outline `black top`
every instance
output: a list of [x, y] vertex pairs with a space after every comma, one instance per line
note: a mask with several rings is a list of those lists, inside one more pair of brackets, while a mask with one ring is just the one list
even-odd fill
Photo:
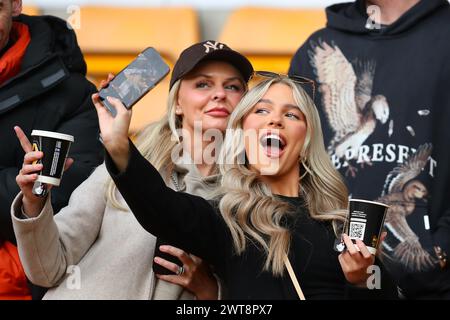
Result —
[[[234, 251], [231, 234], [222, 217], [210, 203], [202, 198], [184, 193], [178, 193], [167, 187], [157, 171], [137, 150], [130, 142], [131, 150], [129, 165], [125, 172], [119, 174], [112, 160], [107, 155], [106, 166], [121, 193], [137, 219], [144, 228], [156, 236], [166, 239], [174, 245], [203, 258], [213, 265], [219, 276], [223, 279], [227, 291], [224, 297], [230, 299], [299, 299], [287, 272], [281, 277], [274, 277], [270, 272], [262, 271], [265, 259], [265, 255], [258, 245], [250, 240], [244, 254], [237, 256]], [[307, 299], [339, 299], [345, 297], [346, 282], [339, 264], [337, 254], [333, 249], [334, 234], [330, 224], [311, 219], [301, 198], [280, 197], [293, 206], [295, 213], [292, 219], [288, 219], [287, 224], [292, 231], [291, 249], [289, 257], [294, 270]]]

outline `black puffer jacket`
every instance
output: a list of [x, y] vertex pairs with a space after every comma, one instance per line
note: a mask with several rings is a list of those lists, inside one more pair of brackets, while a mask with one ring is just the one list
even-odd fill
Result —
[[56, 17], [44, 16], [35, 17], [20, 15], [16, 20], [29, 26], [31, 41], [26, 51], [19, 74], [5, 82], [0, 88], [0, 241], [6, 240], [16, 243], [10, 217], [10, 204], [19, 191], [15, 178], [23, 162], [24, 153], [12, 127], [19, 125], [29, 137], [33, 129], [55, 131], [75, 136], [75, 141], [72, 145], [69, 156], [76, 161], [64, 175], [61, 185], [52, 191], [53, 206], [56, 212], [67, 203], [71, 193], [91, 172], [102, 160], [101, 146], [97, 139], [99, 130], [96, 112], [90, 98], [97, 88], [85, 78], [86, 65], [76, 39], [75, 33], [66, 27], [66, 22]]

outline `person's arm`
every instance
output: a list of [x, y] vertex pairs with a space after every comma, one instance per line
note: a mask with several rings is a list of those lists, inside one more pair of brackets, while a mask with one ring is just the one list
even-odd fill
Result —
[[157, 170], [141, 155], [131, 141], [129, 141], [129, 153], [128, 164], [123, 172], [119, 172], [109, 153], [106, 154], [106, 167], [120, 192], [138, 221], [144, 229], [156, 236], [164, 239], [173, 245], [202, 258], [215, 265], [219, 262], [217, 257], [222, 255], [224, 250], [224, 243], [227, 237], [225, 221], [215, 211], [208, 201], [200, 197], [184, 193], [176, 192], [167, 186]]
[[439, 80], [435, 82], [439, 85], [435, 90], [436, 94], [433, 103], [434, 107], [433, 124], [433, 150], [430, 161], [430, 167], [432, 168], [434, 176], [430, 204], [430, 217], [432, 228], [433, 243], [435, 251], [435, 257], [439, 258], [439, 264], [441, 268], [450, 268], [450, 202], [448, 198], [450, 187], [450, 171], [449, 167], [450, 159], [449, 143], [450, 139], [450, 129], [448, 125], [450, 118], [450, 94], [449, 90], [450, 76], [450, 54], [443, 60], [447, 62], [442, 66]]
[[55, 216], [51, 204], [52, 189], [41, 211], [35, 217], [28, 217], [23, 208], [23, 193], [19, 194], [14, 201], [11, 210], [14, 229], [17, 240], [18, 249], [25, 272], [30, 281], [35, 284], [46, 287], [51, 287], [56, 285], [65, 277], [68, 266], [77, 264], [97, 239], [101, 226], [106, 205], [105, 200], [105, 181], [108, 176], [104, 166], [100, 167], [72, 193], [68, 206], [64, 208]]
[[230, 239], [225, 222], [209, 203], [203, 198], [184, 193], [179, 193], [167, 187], [159, 173], [139, 152], [128, 138], [128, 133], [132, 111], [125, 108], [123, 104], [117, 99], [108, 97], [108, 101], [114, 106], [117, 112], [114, 118], [99, 100], [98, 94], [94, 94], [92, 98], [98, 115], [102, 139], [106, 150], [105, 161], [106, 166], [118, 189], [141, 225], [150, 233], [167, 241], [173, 245], [204, 259], [215, 266], [223, 267], [219, 262], [223, 260], [225, 250], [230, 250], [231, 242], [228, 247], [224, 244]]

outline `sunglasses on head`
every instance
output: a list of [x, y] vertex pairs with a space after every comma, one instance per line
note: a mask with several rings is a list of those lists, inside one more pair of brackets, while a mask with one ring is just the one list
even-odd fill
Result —
[[[315, 84], [314, 80], [304, 77], [300, 76], [292, 75], [281, 74], [269, 71], [255, 71], [253, 76], [252, 78], [262, 77], [265, 78], [271, 79], [275, 79], [279, 78], [280, 79], [287, 78], [297, 83], [298, 83], [305, 89], [304, 85], [308, 85], [312, 90], [312, 98], [314, 101], [315, 95]], [[308, 89], [307, 92], [309, 92]]]

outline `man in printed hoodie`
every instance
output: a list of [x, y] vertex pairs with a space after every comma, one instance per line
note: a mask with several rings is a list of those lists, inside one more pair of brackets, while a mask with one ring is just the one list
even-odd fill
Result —
[[380, 201], [391, 205], [384, 224], [388, 235], [381, 248], [381, 259], [398, 284], [400, 295], [409, 298], [450, 298], [450, 271], [445, 253], [450, 253], [450, 45], [450, 7], [447, 0], [359, 0], [352, 3], [335, 4], [327, 8], [327, 27], [313, 34], [300, 48], [292, 59], [289, 74], [300, 75], [314, 79], [317, 87], [315, 101], [320, 112], [326, 145], [333, 163], [345, 178], [352, 197]]

